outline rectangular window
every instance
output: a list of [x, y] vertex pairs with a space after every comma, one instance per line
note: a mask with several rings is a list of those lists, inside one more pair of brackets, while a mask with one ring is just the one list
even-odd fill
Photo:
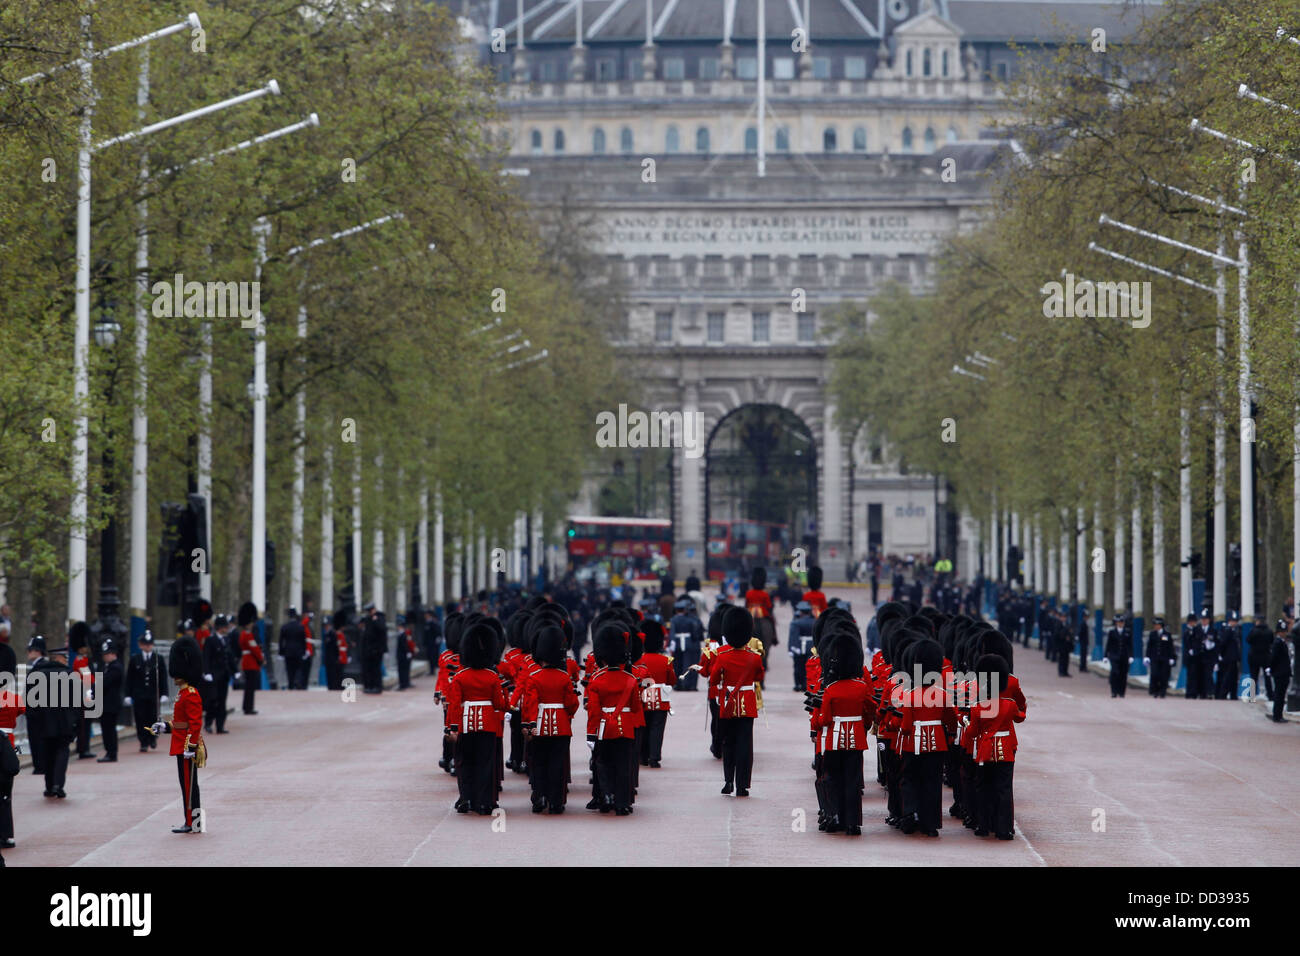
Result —
[[725, 277], [725, 263], [723, 259], [720, 255], [706, 255], [704, 262], [704, 275], [708, 277]]
[[860, 80], [866, 78], [866, 58], [857, 56], [849, 56], [844, 58], [844, 78], [851, 80]]
[[702, 80], [715, 80], [719, 78], [719, 60], [715, 57], [705, 57], [700, 59], [698, 66], [698, 78]]
[[775, 80], [790, 80], [794, 78], [795, 74], [795, 60], [791, 57], [774, 57], [772, 63], [772, 78]]
[[556, 78], [556, 63], [551, 60], [547, 60], [540, 63], [540, 82], [554, 82]]
[[679, 81], [685, 79], [685, 62], [683, 58], [679, 57], [669, 57], [664, 59], [662, 67], [662, 76], [664, 80], [671, 81]]
[[643, 69], [643, 64], [641, 58], [633, 57], [627, 62], [626, 75], [627, 80], [638, 81], [642, 79], [644, 74]]
[[1008, 64], [1004, 62], [996, 63], [996, 78], [1000, 81], [1005, 81], [1008, 76]]
[[713, 343], [723, 343], [725, 340], [725, 312], [709, 312], [707, 315], [707, 332], [708, 342]]
[[770, 313], [765, 312], [754, 312], [752, 315], [752, 328], [753, 342], [758, 343], [766, 343], [770, 341]]
[[830, 57], [823, 56], [813, 57], [813, 79], [828, 80], [832, 78], [832, 62]]
[[764, 255], [755, 255], [752, 260], [752, 276], [758, 278], [768, 278], [771, 274], [771, 264], [769, 258]]
[[655, 338], [656, 342], [671, 342], [673, 339], [673, 314], [670, 310], [666, 312], [656, 312], [655, 317]]
[[603, 58], [596, 61], [595, 70], [596, 82], [614, 82], [617, 78], [617, 60], [610, 58]]
[[757, 59], [754, 57], [742, 57], [737, 60], [737, 78], [744, 80], [755, 80], [757, 77]]
[[815, 341], [816, 337], [816, 320], [815, 313], [800, 313], [798, 317], [797, 330], [798, 342], [811, 343]]

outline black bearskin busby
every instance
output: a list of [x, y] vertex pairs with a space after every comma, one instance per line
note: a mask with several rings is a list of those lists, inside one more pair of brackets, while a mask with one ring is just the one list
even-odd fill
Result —
[[810, 590], [820, 590], [823, 582], [823, 569], [818, 566], [813, 566], [808, 569], [807, 574], [807, 582]]
[[464, 628], [465, 617], [461, 612], [453, 612], [447, 616], [444, 628], [444, 638], [446, 649], [455, 654], [459, 654], [461, 647], [461, 640]]
[[182, 680], [193, 686], [200, 684], [203, 672], [201, 651], [196, 639], [191, 636], [185, 636], [176, 640], [171, 647], [169, 657], [169, 674], [173, 679]]
[[750, 589], [761, 590], [765, 587], [767, 578], [766, 569], [762, 567], [756, 567], [751, 571], [750, 580]]
[[621, 624], [607, 621], [598, 631], [593, 638], [592, 649], [598, 663], [604, 666], [619, 666], [623, 663], [626, 653], [628, 630]]
[[462, 667], [470, 669], [488, 669], [495, 663], [498, 644], [498, 632], [483, 620], [479, 620], [466, 629], [460, 639], [460, 658]]
[[856, 635], [843, 631], [836, 631], [827, 646], [825, 660], [828, 673], [827, 681], [862, 678], [863, 669], [863, 651], [859, 640]]
[[722, 631], [725, 642], [733, 648], [744, 648], [754, 635], [754, 623], [752, 615], [744, 608], [736, 606], [728, 609], [722, 622]]
[[981, 676], [981, 680], [978, 686], [983, 692], [986, 688], [982, 681], [982, 674], [991, 675], [987, 687], [991, 696], [996, 696], [1007, 687], [1011, 672], [1010, 667], [1006, 660], [997, 654], [984, 654], [976, 661], [975, 668], [976, 673]]
[[251, 602], [246, 602], [240, 606], [237, 615], [237, 625], [242, 629], [246, 628], [253, 624], [258, 618], [258, 610], [256, 605]]
[[536, 635], [533, 657], [536, 662], [546, 667], [561, 668], [565, 666], [565, 635], [559, 627], [552, 625], [547, 625]]
[[642, 623], [643, 645], [644, 654], [663, 653], [665, 635], [662, 623], [652, 620], [648, 620]]
[[83, 621], [76, 621], [71, 626], [68, 633], [68, 644], [73, 649], [79, 651], [90, 646], [91, 631], [89, 625]]

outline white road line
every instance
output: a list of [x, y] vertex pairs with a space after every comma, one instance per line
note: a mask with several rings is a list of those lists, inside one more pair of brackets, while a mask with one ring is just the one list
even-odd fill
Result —
[[[112, 839], [102, 844], [72, 863], [71, 866], [90, 865], [115, 865], [111, 863], [106, 864], [86, 863], [89, 859], [104, 850], [134, 831], [143, 827], [162, 813], [182, 808], [180, 798], [177, 797], [155, 811], [135, 825], [120, 833]], [[207, 782], [219, 775], [215, 774], [205, 774], [202, 781]]]
[[1018, 824], [1014, 824], [1016, 835], [1023, 840], [1030, 851], [1041, 866], [1047, 866], [1045, 859], [1039, 854]]

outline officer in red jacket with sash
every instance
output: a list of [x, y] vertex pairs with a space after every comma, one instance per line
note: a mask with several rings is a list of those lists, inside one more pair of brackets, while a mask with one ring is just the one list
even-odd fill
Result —
[[765, 589], [766, 579], [766, 568], [758, 567], [751, 571], [750, 589], [745, 593], [745, 609], [751, 614], [753, 631], [751, 635], [759, 638], [763, 646], [762, 658], [765, 666], [767, 654], [770, 648], [778, 643], [776, 636], [771, 594]]
[[254, 708], [256, 688], [261, 684], [264, 655], [258, 638], [252, 629], [258, 618], [258, 608], [251, 602], [246, 602], [239, 609], [237, 621], [240, 631], [238, 641], [240, 653], [240, 668], [244, 687], [242, 712], [246, 715], [254, 715], [258, 713]]
[[673, 664], [673, 654], [664, 652], [665, 632], [662, 624], [656, 621], [649, 620], [642, 623], [644, 638], [644, 652], [640, 662], [652, 682], [643, 691], [646, 725], [640, 756], [642, 765], [657, 768], [661, 767], [663, 741], [668, 717], [672, 707], [670, 695], [677, 679]]
[[722, 622], [723, 636], [731, 649], [726, 654], [719, 656], [711, 669], [709, 686], [719, 688], [719, 720], [724, 769], [724, 786], [720, 792], [741, 797], [749, 796], [753, 761], [753, 726], [758, 710], [756, 689], [765, 674], [761, 656], [746, 647], [754, 632], [754, 618], [744, 608], [734, 607], [728, 610]]
[[191, 636], [183, 636], [172, 645], [169, 660], [169, 672], [178, 689], [174, 702], [172, 719], [155, 723], [151, 729], [156, 734], [171, 733], [170, 753], [176, 760], [184, 813], [184, 824], [172, 829], [173, 833], [202, 832], [200, 795], [198, 771], [205, 763], [206, 751], [202, 736], [203, 718], [201, 696], [197, 688], [203, 672], [201, 654], [197, 641]]

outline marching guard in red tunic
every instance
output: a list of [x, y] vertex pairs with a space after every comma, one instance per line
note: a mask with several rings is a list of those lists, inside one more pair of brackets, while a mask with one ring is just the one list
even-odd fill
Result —
[[601, 626], [593, 641], [593, 649], [599, 669], [590, 679], [586, 689], [587, 743], [594, 756], [595, 781], [592, 801], [586, 807], [624, 817], [632, 812], [632, 768], [635, 758], [636, 716], [642, 712], [638, 683], [635, 677], [623, 668], [630, 631], [624, 625], [611, 620]]
[[807, 576], [808, 590], [803, 593], [802, 599], [811, 605], [814, 618], [818, 617], [827, 610], [827, 598], [821, 589], [823, 580], [823, 569], [817, 565], [808, 569]]
[[710, 686], [719, 688], [719, 720], [724, 769], [724, 786], [721, 793], [745, 797], [749, 795], [753, 761], [753, 726], [758, 710], [757, 688], [765, 675], [761, 656], [745, 647], [754, 635], [754, 620], [746, 609], [734, 607], [727, 610], [722, 622], [722, 631], [730, 650], [717, 658], [710, 671]]
[[202, 659], [198, 643], [193, 637], [185, 636], [174, 642], [169, 655], [169, 672], [178, 689], [174, 702], [172, 719], [155, 723], [151, 729], [156, 734], [171, 733], [170, 753], [176, 760], [185, 816], [183, 825], [173, 828], [172, 833], [202, 832], [200, 795], [198, 772], [206, 763], [206, 749], [202, 734], [203, 724], [202, 701], [197, 686], [202, 677]]
[[496, 630], [479, 620], [468, 627], [460, 638], [460, 667], [448, 685], [446, 734], [457, 744], [456, 771], [460, 794], [455, 806], [457, 812], [490, 815], [497, 805], [497, 741], [500, 735], [507, 706], [499, 675], [492, 669], [498, 650]]
[[661, 767], [663, 741], [668, 717], [671, 711], [671, 692], [677, 681], [672, 654], [664, 652], [665, 634], [663, 626], [659, 621], [649, 620], [642, 623], [644, 638], [644, 653], [640, 661], [652, 683], [643, 690], [646, 727], [642, 740], [640, 757], [642, 765], [657, 769]]
[[565, 652], [566, 640], [562, 628], [547, 625], [536, 635], [533, 657], [539, 667], [529, 680], [522, 699], [521, 714], [524, 734], [529, 741], [533, 813], [561, 814], [565, 811], [567, 782], [567, 756], [572, 736], [571, 722], [579, 706], [577, 694], [567, 672]]
[[993, 675], [997, 684], [984, 699], [972, 707], [968, 732], [974, 742], [974, 757], [977, 765], [976, 786], [979, 791], [980, 816], [974, 829], [977, 836], [986, 836], [993, 831], [998, 839], [1008, 841], [1014, 838], [1013, 772], [1017, 741], [1014, 725], [1026, 719], [1024, 709], [1007, 693], [1011, 677], [1008, 662], [995, 655], [984, 655], [976, 664], [977, 673]]
[[[445, 650], [439, 655], [438, 676], [435, 685], [435, 701], [443, 706], [444, 728], [452, 721], [447, 699], [451, 681], [460, 667], [459, 654], [464, 618], [460, 612], [453, 612], [447, 617], [444, 629]], [[437, 765], [451, 775], [456, 775], [455, 757], [458, 749], [455, 739], [450, 734], [444, 733], [441, 759]]]
[[942, 774], [950, 735], [956, 732], [957, 716], [950, 694], [943, 684], [943, 647], [927, 636], [923, 636], [904, 654], [904, 662], [921, 671], [921, 683], [898, 694], [899, 728], [896, 744], [901, 758], [902, 818], [899, 826], [906, 834], [920, 830], [925, 836], [937, 836], [942, 824]]

